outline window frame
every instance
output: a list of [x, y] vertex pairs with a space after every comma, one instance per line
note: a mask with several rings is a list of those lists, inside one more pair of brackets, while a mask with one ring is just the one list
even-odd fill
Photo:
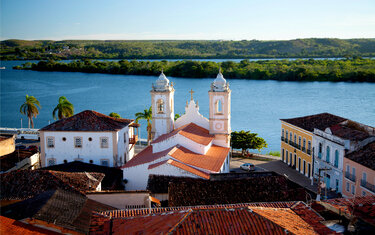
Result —
[[[109, 148], [109, 137], [101, 137], [99, 138], [100, 140], [100, 148]], [[107, 140], [106, 145], [105, 147], [103, 144], [103, 140]]]
[[[52, 166], [57, 164], [56, 158], [47, 158], [47, 166]], [[52, 164], [50, 164], [51, 159], [54, 163]]]
[[[74, 147], [77, 148], [82, 148], [83, 146], [83, 138], [81, 137], [78, 136], [74, 137]], [[77, 145], [77, 140], [80, 140], [80, 146]]]
[[[102, 158], [104, 159], [100, 159], [100, 166], [103, 166], [110, 167], [110, 160], [107, 158]], [[109, 164], [107, 165], [103, 165], [104, 160], [105, 161]]]
[[[55, 148], [55, 137], [53, 136], [47, 136], [46, 139], [46, 144], [47, 148]], [[54, 145], [50, 146], [49, 144], [49, 140], [52, 140], [52, 144]]]

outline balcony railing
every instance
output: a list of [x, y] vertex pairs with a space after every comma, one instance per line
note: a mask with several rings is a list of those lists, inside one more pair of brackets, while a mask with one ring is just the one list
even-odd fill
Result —
[[137, 135], [133, 136], [135, 137], [129, 138], [129, 144], [136, 144], [136, 143], [138, 140], [138, 136]]
[[375, 185], [371, 184], [365, 180], [361, 179], [361, 186], [375, 193]]
[[281, 141], [284, 141], [285, 139], [282, 135], [281, 137]]
[[355, 175], [351, 174], [349, 173], [351, 172], [345, 172], [345, 177], [350, 180], [354, 182], [356, 181], [356, 179]]
[[302, 147], [302, 151], [305, 152], [306, 152], [306, 148], [304, 147]]
[[307, 154], [311, 155], [311, 150], [309, 149], [307, 149]]

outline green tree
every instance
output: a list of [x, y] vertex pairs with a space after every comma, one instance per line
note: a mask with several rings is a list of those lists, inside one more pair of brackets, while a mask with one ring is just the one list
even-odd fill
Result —
[[175, 121], [179, 118], [182, 117], [177, 113], [176, 112], [174, 119]]
[[149, 145], [151, 141], [151, 131], [152, 111], [152, 107], [148, 108], [150, 109], [146, 109], [142, 112], [139, 112], [135, 114], [136, 118], [135, 121], [137, 124], [140, 119], [145, 119], [147, 122], [147, 131], [148, 135], [147, 136], [147, 141]]
[[36, 117], [39, 113], [38, 107], [41, 108], [40, 103], [37, 99], [33, 96], [26, 95], [26, 98], [25, 103], [22, 104], [20, 108], [20, 113], [26, 115], [28, 118], [29, 122], [28, 126], [30, 129], [30, 125], [31, 123], [31, 128], [35, 128], [34, 127], [33, 117]]
[[[56, 120], [58, 118], [59, 120], [65, 118], [73, 116], [74, 112], [74, 108], [73, 104], [70, 103], [65, 96], [61, 96], [60, 98], [59, 96], [59, 102], [58, 104], [53, 111], [53, 118]], [[57, 117], [56, 116], [57, 113]]]
[[121, 118], [121, 117], [118, 113], [112, 112], [108, 115], [111, 117], [117, 118]]
[[257, 136], [259, 134], [255, 133], [250, 133], [250, 131], [244, 131], [242, 130], [239, 132], [236, 131], [231, 133], [231, 145], [233, 149], [241, 149], [242, 151], [242, 155], [244, 155], [247, 149], [256, 149], [260, 151], [261, 150], [266, 147], [267, 147], [267, 145], [266, 141], [262, 138]]

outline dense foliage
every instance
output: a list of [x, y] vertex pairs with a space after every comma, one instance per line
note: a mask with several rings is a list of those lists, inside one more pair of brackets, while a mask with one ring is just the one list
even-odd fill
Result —
[[231, 133], [231, 145], [233, 149], [241, 149], [242, 151], [242, 155], [249, 149], [256, 149], [260, 151], [264, 148], [268, 147], [266, 142], [263, 138], [256, 136], [259, 134], [255, 133], [250, 133], [250, 131], [245, 131], [241, 130], [240, 132], [235, 131]]
[[28, 69], [40, 71], [61, 71], [116, 74], [135, 75], [159, 75], [161, 70], [164, 69], [164, 73], [169, 76], [178, 77], [201, 78], [216, 76], [220, 67], [222, 68], [224, 76], [228, 78], [266, 80], [299, 81], [348, 81], [375, 82], [375, 60], [371, 59], [353, 58], [355, 59], [327, 60], [315, 60], [311, 59], [307, 60], [271, 60], [255, 61], [243, 60], [238, 63], [229, 61], [218, 63], [210, 61], [193, 61], [189, 60], [185, 61], [129, 61], [125, 60], [117, 61], [104, 61], [78, 60], [67, 63], [51, 61], [41, 61], [38, 63], [26, 63], [22, 66], [16, 66], [15, 69]]
[[185, 59], [210, 58], [231, 59], [238, 58], [242, 59], [251, 58], [279, 58], [344, 57], [360, 56], [365, 57], [375, 57], [375, 39], [345, 39], [311, 38], [309, 39], [301, 39], [278, 41], [265, 41], [251, 40], [233, 41], [211, 40], [154, 40], [136, 41], [116, 40], [112, 41], [88, 40], [45, 41], [6, 40], [0, 42], [0, 59], [3, 60], [60, 59], [83, 59], [87, 58], [94, 59]]

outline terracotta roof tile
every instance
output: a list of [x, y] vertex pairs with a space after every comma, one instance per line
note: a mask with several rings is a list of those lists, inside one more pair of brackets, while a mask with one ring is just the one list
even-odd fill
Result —
[[10, 218], [18, 220], [29, 218], [38, 223], [37, 221], [41, 221], [49, 223], [82, 233], [87, 233], [89, 229], [91, 216], [93, 211], [108, 210], [114, 209], [113, 207], [88, 199], [83, 195], [77, 193], [65, 191], [58, 189], [44, 192], [34, 197], [2, 208], [1, 214]]
[[322, 217], [311, 208], [302, 202], [297, 202], [299, 203], [294, 204], [291, 208], [296, 214], [310, 225], [313, 227], [314, 231], [318, 233], [319, 234], [338, 234], [327, 227], [323, 224], [320, 222], [324, 221], [324, 218]]
[[340, 124], [330, 127], [332, 134], [346, 140], [361, 141], [369, 137], [370, 135], [365, 131], [353, 128], [345, 125]]
[[155, 153], [152, 152], [152, 145], [149, 145], [142, 151], [135, 156], [123, 166], [120, 168], [126, 168], [135, 166], [151, 162], [156, 160], [167, 155], [174, 147], [167, 149], [167, 150]]
[[168, 192], [169, 198], [168, 202], [169, 206], [189, 206], [198, 205], [221, 204], [226, 204], [250, 202], [263, 201], [286, 201], [305, 200], [308, 192], [302, 187], [290, 181], [285, 176], [267, 176], [263, 177], [258, 177], [238, 179], [222, 180], [210, 180], [190, 178], [184, 178], [177, 180], [172, 180], [168, 185]]
[[210, 174], [206, 173], [202, 171], [192, 167], [180, 162], [176, 161], [170, 159], [170, 160], [167, 161], [167, 163], [173, 166], [177, 167], [181, 169], [189, 172], [195, 175], [199, 176], [203, 178], [208, 179], [210, 178]]
[[[7, 173], [1, 174], [0, 179], [1, 184], [0, 187], [1, 191], [0, 193], [1, 199], [24, 199], [32, 197], [49, 190], [57, 189], [61, 189], [82, 194], [87, 191], [95, 189], [99, 184], [105, 175], [101, 173], [90, 173], [91, 177], [88, 176], [88, 173], [70, 173], [53, 171], [43, 170], [18, 170]], [[92, 177], [97, 179], [93, 181]]]
[[92, 164], [79, 161], [70, 162], [41, 168], [41, 170], [49, 170], [63, 172], [76, 172], [80, 173], [85, 172], [102, 173], [105, 175], [101, 183], [101, 190], [124, 190], [123, 181], [123, 173], [121, 169], [113, 167], [109, 167]]
[[179, 134], [197, 143], [204, 145], [208, 145], [214, 138], [214, 136], [209, 134], [208, 130], [195, 124], [196, 123], [189, 123], [177, 129], [176, 129], [169, 133], [162, 135], [152, 142], [152, 144], [161, 142], [175, 135]]
[[89, 110], [85, 110], [68, 118], [61, 119], [47, 126], [43, 127], [40, 131], [116, 131], [121, 129], [127, 126], [135, 120], [128, 119], [115, 118], [93, 111]]
[[368, 144], [360, 149], [357, 150], [352, 152], [345, 155], [345, 158], [347, 158], [364, 166], [369, 168], [373, 170], [375, 170], [375, 141], [373, 142]]
[[346, 120], [348, 120], [347, 119], [328, 113], [322, 113], [320, 114], [312, 115], [294, 118], [288, 119], [282, 119], [280, 120], [291, 124], [301, 128], [308, 131], [313, 132], [314, 128], [316, 128], [323, 131], [327, 128], [340, 123]]
[[35, 151], [23, 150], [17, 150], [11, 153], [0, 157], [0, 171], [6, 171], [16, 166], [17, 163], [27, 158], [29, 158], [38, 152]]
[[55, 235], [61, 234], [59, 233], [45, 229], [35, 226], [27, 224], [2, 216], [0, 216], [0, 223], [1, 221], [0, 230], [0, 234], [12, 234], [17, 235], [15, 234], [32, 235], [38, 235], [42, 234]]
[[204, 169], [214, 172], [219, 172], [230, 150], [229, 148], [221, 147], [216, 145], [212, 145], [205, 155], [198, 154], [191, 151], [181, 146], [178, 147], [171, 155], [172, 157], [181, 162], [186, 164]]
[[375, 226], [375, 196], [364, 196], [366, 197], [344, 198], [330, 199], [322, 201], [321, 203], [323, 206], [327, 204], [336, 209], [336, 212], [344, 213], [346, 216], [350, 217], [353, 215], [361, 219], [374, 226]]

